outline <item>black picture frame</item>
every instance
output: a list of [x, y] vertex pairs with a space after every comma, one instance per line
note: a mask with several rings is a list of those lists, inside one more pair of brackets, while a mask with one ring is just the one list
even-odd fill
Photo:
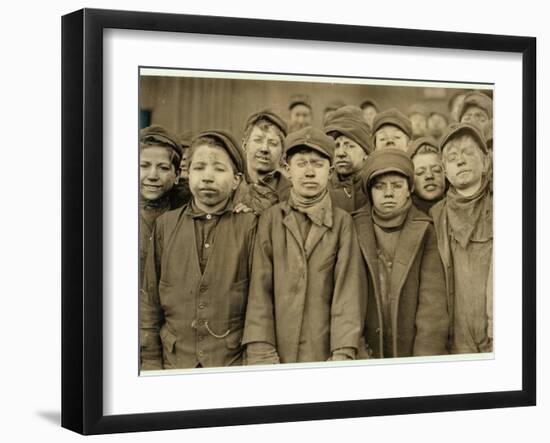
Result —
[[[83, 9], [64, 16], [62, 20], [62, 426], [82, 434], [95, 434], [343, 418], [536, 405], [536, 39], [531, 37], [476, 34], [282, 21], [141, 12]], [[106, 416], [103, 411], [103, 340], [102, 336], [103, 312], [103, 150], [102, 146], [103, 128], [103, 30], [122, 29], [343, 42], [434, 48], [447, 48], [518, 53], [522, 56], [523, 80], [522, 140], [523, 194], [522, 221], [522, 390], [513, 391], [299, 404]]]

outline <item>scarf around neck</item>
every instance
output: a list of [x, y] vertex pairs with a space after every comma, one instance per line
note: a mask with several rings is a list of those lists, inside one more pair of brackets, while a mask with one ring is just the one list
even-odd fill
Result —
[[329, 228], [333, 227], [333, 218], [332, 203], [328, 191], [326, 190], [318, 196], [313, 198], [305, 198], [297, 194], [293, 187], [290, 191], [289, 203], [290, 207], [304, 214], [315, 224], [319, 226], [325, 226]]
[[485, 175], [478, 191], [470, 196], [464, 196], [458, 193], [454, 187], [450, 187], [447, 194], [447, 213], [450, 230], [457, 241], [464, 249], [467, 246], [474, 232], [480, 223], [480, 218], [483, 211], [485, 197], [488, 189], [488, 180]]
[[374, 205], [372, 207], [372, 217], [375, 224], [381, 228], [388, 230], [394, 230], [400, 228], [404, 223], [412, 204], [411, 198], [408, 198], [406, 202], [402, 207], [395, 210], [388, 214], [384, 214], [378, 211]]

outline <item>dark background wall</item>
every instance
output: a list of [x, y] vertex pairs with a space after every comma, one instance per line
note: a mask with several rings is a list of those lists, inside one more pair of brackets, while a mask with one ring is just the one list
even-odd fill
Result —
[[341, 99], [347, 104], [358, 105], [367, 98], [376, 100], [382, 109], [397, 107], [406, 113], [411, 105], [418, 103], [426, 105], [428, 109], [447, 112], [447, 104], [450, 97], [457, 92], [457, 89], [435, 87], [431, 88], [418, 87], [364, 85], [348, 85], [344, 84], [285, 81], [197, 78], [179, 77], [142, 76], [140, 86], [140, 108], [145, 116], [142, 121], [151, 124], [159, 124], [176, 133], [190, 131], [194, 134], [202, 130], [218, 128], [229, 129], [238, 137], [242, 135], [243, 126], [248, 115], [262, 108], [269, 107], [276, 111], [284, 118], [288, 118], [288, 99], [294, 94], [306, 94], [310, 96], [314, 113], [313, 125], [321, 127], [324, 107], [332, 100]]

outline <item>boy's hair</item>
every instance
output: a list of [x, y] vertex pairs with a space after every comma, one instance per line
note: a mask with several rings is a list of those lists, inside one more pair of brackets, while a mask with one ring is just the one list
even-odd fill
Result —
[[409, 178], [404, 174], [397, 171], [389, 171], [378, 175], [371, 180], [370, 181], [367, 186], [368, 196], [371, 203], [373, 202], [372, 195], [372, 189], [377, 181], [381, 178], [387, 175], [392, 174], [397, 175], [405, 179], [409, 192], [412, 193], [411, 184], [410, 186]]
[[[192, 163], [192, 159], [197, 147], [199, 146], [206, 145], [212, 147], [218, 147], [227, 152], [227, 147], [218, 139], [214, 137], [210, 136], [200, 136], [193, 140], [189, 148], [189, 152], [187, 160], [189, 167]], [[238, 173], [237, 168], [230, 156], [229, 155], [230, 159], [232, 168], [234, 173], [236, 174]]]
[[180, 169], [181, 162], [181, 158], [179, 154], [175, 151], [173, 145], [164, 142], [154, 138], [155, 137], [145, 137], [140, 140], [140, 151], [147, 148], [152, 147], [160, 147], [164, 148], [168, 150], [170, 155], [170, 163], [174, 166], [176, 174], [178, 174]]
[[330, 157], [327, 156], [323, 154], [319, 151], [304, 145], [292, 149], [286, 153], [285, 158], [285, 162], [289, 165], [290, 165], [291, 159], [294, 155], [299, 154], [303, 154], [313, 152], [328, 160], [330, 166], [332, 163]]
[[260, 118], [260, 119], [251, 124], [248, 125], [245, 129], [243, 137], [243, 147], [248, 141], [248, 139], [254, 127], [258, 127], [264, 132], [268, 131], [270, 127], [273, 127], [283, 146], [284, 144], [285, 135], [281, 129], [267, 118]]
[[325, 133], [329, 136], [335, 140], [342, 135], [344, 135], [340, 132], [335, 130]]

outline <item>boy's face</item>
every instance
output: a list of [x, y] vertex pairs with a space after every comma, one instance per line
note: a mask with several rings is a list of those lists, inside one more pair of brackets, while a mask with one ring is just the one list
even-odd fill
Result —
[[488, 122], [489, 118], [487, 112], [481, 108], [476, 106], [469, 106], [464, 113], [461, 118], [461, 122], [473, 124], [482, 129], [487, 122]]
[[282, 142], [274, 126], [270, 125], [264, 130], [258, 126], [254, 126], [248, 138], [245, 143], [245, 147], [247, 159], [247, 166], [250, 170], [257, 171], [264, 174], [268, 173], [274, 170], [279, 166], [282, 154]]
[[295, 130], [311, 125], [312, 119], [312, 113], [310, 108], [302, 104], [296, 104], [290, 111], [290, 122], [289, 126]]
[[449, 181], [457, 190], [469, 193], [477, 191], [481, 185], [482, 175], [485, 170], [485, 157], [474, 138], [469, 135], [463, 135], [448, 142], [443, 148], [442, 158], [446, 176]]
[[427, 123], [427, 128], [429, 133], [433, 136], [437, 138], [441, 137], [447, 125], [446, 119], [441, 115], [437, 114], [433, 114], [428, 118]]
[[414, 193], [426, 200], [431, 201], [440, 197], [445, 192], [445, 177], [441, 161], [438, 154], [431, 152], [426, 153], [421, 153], [414, 156], [413, 161], [415, 170], [414, 185]]
[[360, 145], [344, 135], [340, 135], [335, 140], [336, 148], [334, 158], [334, 165], [336, 172], [340, 175], [344, 176], [352, 174], [362, 169], [366, 160], [367, 156], [366, 152], [362, 149]]
[[408, 183], [406, 178], [399, 174], [390, 172], [374, 178], [374, 181], [371, 189], [371, 193], [374, 207], [382, 214], [389, 214], [402, 208], [410, 197], [410, 193]]
[[216, 208], [225, 203], [228, 198], [237, 187], [240, 181], [240, 175], [234, 172], [233, 164], [227, 152], [223, 148], [216, 146], [200, 145], [194, 148], [193, 156], [189, 159], [189, 186], [192, 194], [198, 207], [202, 209], [209, 209]]
[[427, 120], [425, 116], [421, 114], [411, 114], [410, 118], [412, 129], [413, 136], [419, 137], [425, 135], [427, 130]]
[[171, 190], [177, 181], [175, 168], [171, 161], [172, 149], [161, 146], [146, 146], [141, 149], [140, 156], [140, 192], [142, 197], [148, 200], [157, 200]]
[[312, 150], [311, 150], [309, 151], [296, 153], [291, 156], [290, 162], [287, 166], [287, 170], [294, 189], [299, 196], [307, 198], [313, 198], [319, 196], [327, 187], [332, 168], [331, 168], [329, 159]]
[[406, 152], [408, 147], [409, 137], [400, 129], [396, 126], [388, 124], [382, 126], [376, 131], [375, 136], [375, 149], [391, 148], [395, 148], [400, 149]]
[[362, 113], [363, 111], [363, 117], [367, 124], [372, 127], [372, 124], [376, 115], [377, 115], [377, 111], [375, 107], [370, 105], [368, 105], [363, 108]]

